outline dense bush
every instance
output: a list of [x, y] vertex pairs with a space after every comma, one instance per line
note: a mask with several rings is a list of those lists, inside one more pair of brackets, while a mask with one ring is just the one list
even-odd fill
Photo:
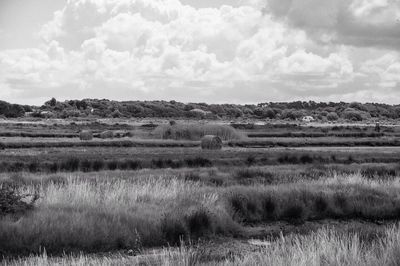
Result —
[[331, 112], [326, 115], [326, 116], [329, 121], [335, 121], [339, 119], [339, 117], [336, 112]]
[[23, 106], [15, 104], [11, 104], [4, 101], [0, 101], [0, 116], [4, 116], [8, 118], [13, 118], [20, 117], [24, 116], [25, 112], [25, 110]]
[[6, 215], [13, 214], [22, 214], [32, 209], [33, 209], [34, 204], [37, 199], [36, 195], [29, 204], [22, 200], [26, 197], [23, 195], [21, 195], [14, 189], [9, 185], [5, 184], [0, 184], [0, 217]]

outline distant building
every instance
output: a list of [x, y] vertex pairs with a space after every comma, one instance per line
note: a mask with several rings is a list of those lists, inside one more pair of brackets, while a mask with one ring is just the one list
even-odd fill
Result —
[[194, 109], [190, 110], [191, 113], [196, 114], [196, 116], [204, 118], [211, 118], [213, 117], [213, 113], [209, 111], [205, 111], [200, 109]]
[[315, 121], [314, 117], [310, 116], [304, 116], [302, 119], [303, 122], [311, 122]]

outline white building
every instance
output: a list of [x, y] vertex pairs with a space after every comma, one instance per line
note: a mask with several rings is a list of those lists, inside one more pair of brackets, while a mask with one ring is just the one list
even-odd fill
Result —
[[304, 116], [302, 119], [303, 122], [311, 122], [315, 121], [314, 117], [310, 116]]

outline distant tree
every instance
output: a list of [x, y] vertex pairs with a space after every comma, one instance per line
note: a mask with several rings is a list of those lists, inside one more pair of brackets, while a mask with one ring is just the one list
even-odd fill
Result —
[[0, 115], [2, 115], [8, 118], [12, 118], [21, 117], [25, 115], [25, 111], [23, 107], [17, 104], [11, 104], [4, 101], [0, 101]]
[[123, 116], [121, 112], [118, 110], [116, 110], [111, 113], [111, 117], [116, 118], [122, 117]]
[[363, 118], [363, 113], [352, 108], [346, 108], [342, 114], [342, 117], [345, 119], [353, 121], [361, 121], [365, 118]]
[[283, 119], [287, 119], [294, 120], [301, 118], [303, 115], [304, 117], [304, 112], [300, 110], [290, 109], [288, 110], [284, 110], [281, 115], [282, 120]]
[[331, 112], [327, 114], [326, 117], [329, 121], [335, 121], [339, 119], [339, 117], [336, 112]]
[[270, 108], [267, 108], [259, 107], [255, 109], [254, 112], [255, 115], [261, 118], [267, 118], [274, 119], [276, 116], [276, 114], [274, 110]]
[[57, 103], [57, 101], [54, 97], [49, 100], [50, 101], [45, 102], [45, 105], [48, 106], [55, 107]]

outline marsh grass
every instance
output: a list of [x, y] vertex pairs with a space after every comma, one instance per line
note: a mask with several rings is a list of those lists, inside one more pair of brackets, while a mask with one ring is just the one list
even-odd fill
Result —
[[214, 261], [201, 248], [186, 246], [165, 249], [157, 253], [149, 254], [145, 256], [131, 257], [123, 255], [105, 256], [89, 256], [85, 255], [51, 258], [45, 253], [39, 256], [33, 256], [26, 258], [9, 261], [7, 265], [24, 265], [28, 266], [39, 265], [113, 265], [180, 265], [184, 266], [203, 265], [211, 265], [220, 266], [237, 265], [254, 266], [258, 265], [289, 266], [318, 266], [323, 265], [346, 266], [374, 266], [378, 265], [387, 266], [399, 265], [400, 261], [399, 251], [400, 247], [400, 231], [397, 225], [386, 229], [380, 239], [365, 242], [359, 233], [340, 232], [329, 228], [325, 228], [304, 236], [295, 235], [283, 236], [268, 245], [262, 247], [257, 251], [240, 254], [234, 254], [224, 260]]
[[203, 124], [205, 125], [197, 124], [176, 124], [172, 125], [161, 125], [156, 128], [153, 132], [153, 136], [160, 139], [188, 140], [199, 140], [206, 135], [214, 135], [219, 137], [223, 140], [227, 141], [232, 140], [237, 140], [244, 139], [245, 135], [241, 133], [232, 127], [228, 125], [210, 124]]
[[[5, 218], [0, 220], [0, 253], [5, 254], [25, 254], [38, 253], [45, 248], [49, 254], [61, 254], [65, 252], [94, 252], [162, 246], [179, 244], [180, 240], [187, 241], [215, 235], [234, 236], [243, 234], [243, 225], [277, 221], [287, 221], [293, 223], [325, 219], [360, 219], [373, 220], [398, 219], [400, 215], [400, 178], [376, 180], [366, 179], [360, 175], [338, 176], [316, 180], [305, 180], [290, 184], [247, 186], [239, 185], [222, 187], [196, 181], [191, 177], [185, 180], [185, 176], [154, 175], [145, 170], [142, 175], [122, 178], [114, 173], [109, 177], [100, 177], [81, 173], [60, 178], [39, 178], [35, 175], [18, 177], [20, 193], [30, 193], [39, 192], [40, 198], [36, 203], [33, 211], [15, 221]], [[7, 178], [0, 182], [8, 182]]]

